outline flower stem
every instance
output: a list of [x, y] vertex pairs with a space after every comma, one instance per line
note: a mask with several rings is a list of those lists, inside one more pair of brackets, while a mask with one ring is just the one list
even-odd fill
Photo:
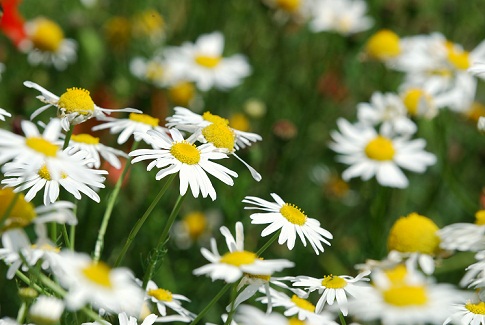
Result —
[[212, 307], [227, 291], [231, 287], [232, 283], [227, 283], [211, 301], [206, 306], [198, 315], [189, 325], [194, 325], [198, 323]]
[[176, 218], [181, 207], [181, 205], [186, 195], [179, 195], [179, 196], [173, 208], [162, 233], [155, 249], [151, 254], [149, 264], [143, 280], [143, 288], [145, 289], [149, 281], [152, 277], [154, 271], [156, 267], [162, 256], [163, 250], [168, 239], [169, 232]]
[[21, 306], [17, 314], [17, 318], [16, 319], [17, 323], [22, 324], [23, 324], [27, 314], [28, 309], [27, 304], [25, 301], [23, 302], [22, 302]]
[[62, 227], [62, 233], [65, 243], [66, 247], [69, 247], [72, 251], [71, 243], [69, 239], [69, 234], [68, 236], [67, 228], [65, 224], [63, 224]]
[[65, 137], [62, 150], [66, 149], [68, 147], [73, 131], [73, 125], [70, 125], [70, 127], [65, 136]]
[[270, 240], [267, 241], [256, 253], [256, 255], [260, 256], [273, 242], [275, 242], [278, 237], [279, 237], [280, 231], [277, 231]]
[[226, 320], [225, 325], [230, 325], [232, 321], [235, 309], [234, 307], [235, 301], [237, 297], [237, 284], [236, 282], [233, 286], [233, 289], [231, 295], [230, 312], [229, 310], [228, 316]]
[[342, 313], [340, 311], [339, 316], [339, 318], [341, 322], [341, 325], [346, 325], [346, 322], [344, 317]]
[[130, 232], [129, 236], [124, 245], [121, 252], [118, 257], [113, 267], [119, 266], [123, 259], [128, 249], [131, 245], [138, 232], [148, 217], [159, 201], [166, 191], [168, 187], [172, 182], [176, 175], [177, 174], [172, 174], [169, 178], [155, 198], [151, 204], [142, 216], [136, 223]]
[[[124, 179], [131, 165], [129, 160], [127, 160], [121, 175], [118, 180], [114, 188], [109, 197], [108, 202], [103, 218], [102, 222], [99, 229], [96, 243], [93, 256], [93, 261], [98, 263], [104, 244], [104, 239], [106, 231], [113, 209], [115, 203], [122, 185]], [[139, 142], [135, 141], [132, 146], [131, 151], [133, 151], [138, 146]]]
[[1, 230], [4, 224], [10, 215], [20, 195], [20, 192], [16, 192], [12, 200], [9, 204], [7, 208], [0, 219], [0, 230]]

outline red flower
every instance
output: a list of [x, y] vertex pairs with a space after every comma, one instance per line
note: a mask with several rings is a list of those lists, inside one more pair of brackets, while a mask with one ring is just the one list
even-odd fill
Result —
[[24, 20], [18, 11], [18, 6], [21, 0], [0, 0], [1, 8], [2, 6], [3, 11], [0, 17], [0, 29], [7, 37], [11, 39], [14, 44], [18, 47], [21, 42], [27, 38], [27, 36], [24, 27]]

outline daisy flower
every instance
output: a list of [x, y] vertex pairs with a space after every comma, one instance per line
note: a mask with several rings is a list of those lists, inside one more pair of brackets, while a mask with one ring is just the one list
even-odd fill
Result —
[[474, 255], [477, 262], [470, 265], [466, 268], [466, 272], [459, 284], [463, 287], [485, 288], [485, 252], [483, 250]]
[[470, 301], [464, 304], [456, 304], [451, 307], [453, 314], [446, 319], [443, 325], [450, 323], [461, 325], [485, 325], [485, 302], [481, 301], [476, 303]]
[[170, 47], [165, 50], [168, 65], [173, 69], [174, 78], [181, 80], [194, 81], [197, 87], [202, 91], [206, 91], [214, 87], [221, 90], [226, 90], [238, 86], [243, 78], [247, 77], [251, 73], [251, 69], [245, 57], [239, 54], [234, 55], [230, 57], [223, 57], [224, 41], [224, 36], [219, 32], [212, 32], [214, 33], [201, 35], [196, 41], [195, 44], [186, 42], [179, 47]]
[[268, 314], [253, 306], [247, 305], [241, 305], [238, 309], [235, 316], [236, 321], [241, 324], [273, 325], [277, 324], [280, 325], [293, 325], [297, 324], [306, 325], [337, 325], [337, 323], [333, 321], [329, 318], [326, 322], [312, 322], [308, 319], [301, 321], [296, 317], [288, 318], [278, 313], [272, 313]]
[[479, 210], [475, 215], [476, 220], [475, 223], [457, 223], [446, 226], [438, 230], [438, 235], [441, 239], [440, 243], [440, 247], [447, 250], [469, 251], [476, 252], [483, 250], [485, 250], [485, 210]]
[[34, 323], [39, 324], [58, 324], [59, 322], [65, 307], [64, 303], [60, 300], [54, 297], [43, 296], [39, 296], [29, 309], [29, 317]]
[[367, 6], [366, 2], [362, 0], [316, 0], [312, 9], [312, 17], [309, 26], [310, 30], [314, 32], [329, 31], [334, 31], [345, 36], [353, 34], [367, 30], [372, 27], [373, 23], [372, 19], [366, 16]]
[[275, 193], [270, 193], [275, 202], [271, 202], [257, 197], [250, 196], [246, 196], [242, 202], [253, 205], [245, 207], [245, 209], [255, 209], [265, 211], [261, 213], [253, 213], [250, 217], [253, 224], [270, 224], [262, 231], [261, 236], [263, 237], [282, 229], [277, 242], [281, 245], [286, 242], [289, 250], [294, 249], [297, 233], [304, 246], [306, 246], [306, 238], [317, 255], [325, 250], [321, 243], [330, 245], [330, 241], [326, 240], [334, 238], [330, 232], [320, 227], [320, 222], [315, 219], [307, 217], [298, 207], [290, 203], [287, 203]]
[[220, 229], [226, 240], [229, 252], [221, 256], [218, 251], [216, 242], [214, 238], [211, 239], [211, 251], [205, 248], [201, 248], [201, 253], [210, 263], [194, 270], [193, 273], [196, 275], [208, 274], [213, 281], [217, 279], [222, 279], [229, 283], [233, 283], [242, 277], [246, 273], [263, 276], [268, 275], [294, 265], [293, 263], [285, 259], [271, 260], [264, 260], [258, 257], [255, 253], [244, 250], [244, 236], [242, 223], [238, 222], [236, 225], [236, 234], [235, 238], [231, 235], [229, 230], [224, 226]]
[[334, 131], [330, 134], [334, 141], [330, 144], [330, 148], [341, 155], [338, 157], [338, 161], [351, 166], [343, 172], [342, 177], [346, 181], [359, 176], [365, 181], [375, 176], [380, 185], [392, 187], [403, 188], [408, 187], [408, 180], [400, 168], [404, 168], [414, 172], [423, 173], [427, 166], [433, 165], [436, 161], [436, 156], [423, 150], [426, 144], [424, 139], [409, 140], [407, 137], [394, 137], [383, 134], [378, 134], [373, 127], [361, 125], [353, 125], [344, 119], [339, 119], [337, 122], [341, 132]]
[[46, 104], [35, 111], [30, 118], [31, 120], [50, 107], [55, 106], [61, 119], [61, 123], [62, 127], [65, 131], [69, 130], [71, 125], [79, 124], [93, 117], [98, 119], [102, 119], [113, 112], [118, 112], [141, 113], [141, 111], [133, 108], [113, 109], [102, 108], [94, 104], [89, 92], [84, 89], [75, 87], [73, 88], [68, 88], [60, 97], [52, 93], [34, 82], [28, 81], [24, 81], [24, 86], [38, 90], [42, 94], [36, 97], [41, 101]]
[[[138, 325], [138, 322], [136, 318], [132, 316], [128, 317], [128, 315], [124, 312], [118, 315], [120, 325]], [[151, 325], [157, 322], [157, 315], [153, 314], [151, 314], [146, 317], [145, 317], [143, 321], [140, 325]]]
[[67, 294], [65, 298], [67, 308], [73, 311], [81, 308], [88, 303], [92, 304], [96, 308], [102, 308], [109, 312], [113, 312], [118, 313], [124, 311], [131, 315], [135, 315], [139, 313], [141, 309], [143, 301], [143, 292], [133, 280], [133, 276], [130, 270], [123, 268], [112, 269], [103, 262], [94, 262], [88, 255], [65, 250], [60, 253], [62, 260], [62, 266], [53, 270], [56, 277], [64, 288], [68, 290]]
[[171, 138], [167, 135], [154, 130], [149, 130], [142, 137], [146, 142], [151, 143], [155, 149], [140, 149], [130, 152], [129, 156], [135, 157], [130, 163], [135, 163], [144, 160], [154, 160], [147, 165], [148, 172], [154, 167], [161, 168], [157, 174], [155, 179], [159, 180], [170, 174], [179, 173], [180, 183], [180, 195], [185, 195], [189, 186], [194, 197], [198, 197], [200, 192], [204, 198], [210, 196], [212, 200], [216, 200], [216, 193], [207, 174], [208, 173], [217, 178], [226, 184], [232, 186], [234, 183], [231, 177], [238, 177], [237, 173], [221, 165], [217, 164], [212, 161], [227, 158], [226, 154], [216, 151], [212, 144], [204, 144], [197, 147], [194, 145], [195, 139], [193, 136], [185, 140], [179, 130], [175, 129], [170, 129]]
[[101, 165], [101, 161], [100, 156], [104, 159], [111, 165], [117, 169], [121, 169], [121, 163], [118, 156], [125, 157], [129, 157], [123, 151], [115, 149], [111, 147], [103, 145], [98, 137], [94, 137], [89, 134], [81, 133], [83, 134], [75, 134], [71, 135], [68, 146], [65, 150], [66, 154], [72, 155], [79, 151], [84, 151], [88, 152], [87, 158], [93, 159], [93, 162], [87, 164], [87, 167], [99, 169]]
[[180, 249], [187, 249], [196, 243], [200, 246], [201, 244], [205, 245], [209, 243], [213, 230], [219, 227], [222, 221], [222, 216], [220, 211], [216, 209], [212, 209], [203, 212], [196, 210], [190, 212], [182, 216], [180, 220], [176, 222], [173, 227], [173, 237], [176, 244]]
[[407, 110], [402, 100], [398, 95], [391, 93], [384, 93], [376, 92], [372, 95], [370, 103], [359, 103], [357, 106], [358, 121], [366, 125], [375, 126], [380, 125], [380, 132], [383, 134], [395, 134], [410, 135], [414, 134], [417, 130], [416, 124], [407, 117]]
[[155, 130], [161, 133], [169, 132], [164, 128], [159, 125], [159, 119], [146, 114], [130, 113], [128, 119], [120, 119], [107, 117], [103, 119], [104, 123], [96, 126], [92, 128], [93, 131], [97, 131], [107, 129], [109, 129], [111, 134], [115, 134], [119, 133], [117, 140], [118, 145], [124, 144], [133, 134], [135, 141], [143, 140], [142, 134], [143, 134], [150, 130]]
[[39, 17], [26, 23], [25, 26], [27, 37], [20, 45], [21, 49], [28, 53], [28, 60], [31, 64], [36, 65], [43, 64], [48, 65], [52, 65], [58, 70], [64, 70], [66, 66], [76, 60], [77, 43], [73, 40], [64, 38], [64, 33], [59, 25], [53, 21], [44, 17]]
[[177, 81], [174, 77], [170, 70], [170, 67], [161, 56], [156, 56], [150, 59], [146, 59], [141, 57], [136, 57], [130, 61], [130, 70], [133, 75], [139, 79], [150, 83], [159, 88], [164, 88], [176, 82]]
[[354, 297], [360, 297], [368, 287], [366, 286], [355, 284], [360, 281], [369, 281], [369, 279], [364, 277], [369, 275], [371, 271], [365, 271], [354, 277], [345, 275], [339, 276], [329, 275], [319, 279], [307, 276], [297, 276], [293, 284], [293, 286], [306, 288], [310, 293], [317, 290], [321, 296], [318, 301], [316, 307], [316, 313], [320, 313], [323, 309], [326, 303], [329, 305], [333, 305], [335, 298], [343, 315], [347, 316], [348, 312], [347, 303], [347, 293]]
[[262, 0], [266, 5], [275, 10], [274, 18], [277, 22], [281, 23], [285, 23], [289, 20], [299, 23], [303, 23], [310, 17], [312, 9], [312, 0]]
[[[160, 288], [156, 285], [156, 283], [150, 280], [147, 285], [145, 297], [145, 301], [150, 301], [156, 305], [161, 317], [157, 318], [157, 322], [171, 322], [175, 321], [188, 323], [192, 321], [196, 316], [196, 315], [186, 309], [182, 305], [182, 301], [190, 302], [190, 299], [182, 295], [178, 294], [174, 294], [166, 289]], [[174, 311], [179, 315], [168, 315], [167, 308]], [[143, 282], [137, 279], [136, 281], [140, 286]]]
[[402, 50], [401, 40], [397, 34], [390, 30], [386, 29], [381, 29], [372, 35], [367, 41], [364, 47], [364, 53], [365, 57], [370, 59], [377, 60], [385, 62], [392, 62], [401, 54]]
[[0, 108], [0, 120], [5, 121], [5, 116], [10, 117], [11, 117], [11, 114], [7, 111], [4, 109]]
[[447, 98], [438, 94], [433, 94], [432, 90], [419, 87], [412, 87], [402, 88], [401, 86], [400, 96], [405, 107], [406, 107], [408, 115], [415, 117], [423, 117], [429, 119], [434, 118], [437, 114], [439, 109], [445, 107], [447, 104]]

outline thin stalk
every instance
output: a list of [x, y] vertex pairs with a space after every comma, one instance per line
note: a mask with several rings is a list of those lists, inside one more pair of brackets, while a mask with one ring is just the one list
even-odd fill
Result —
[[46, 294], [45, 290], [41, 287], [35, 283], [30, 280], [26, 275], [21, 272], [22, 271], [17, 270], [16, 272], [16, 276], [26, 284], [30, 287], [34, 288], [37, 292], [41, 293]]
[[12, 200], [9, 204], [7, 208], [0, 219], [0, 229], [2, 229], [3, 225], [10, 215], [20, 195], [20, 192], [16, 192]]
[[118, 257], [113, 267], [119, 266], [123, 259], [127, 251], [131, 245], [138, 232], [148, 217], [168, 188], [168, 187], [172, 182], [176, 175], [177, 174], [172, 174], [169, 178], [155, 198], [140, 219], [136, 223], [130, 232], [129, 236], [124, 245], [121, 252]]
[[69, 248], [70, 250], [74, 250], [75, 244], [75, 233], [76, 227], [75, 225], [71, 225], [70, 227], [69, 236], [70, 240], [70, 244]]
[[28, 306], [26, 302], [24, 302], [26, 301], [22, 302], [21, 306], [17, 314], [17, 318], [16, 319], [17, 323], [22, 324], [23, 324], [27, 314], [28, 310]]
[[68, 147], [73, 131], [73, 127], [71, 124], [70, 127], [65, 136], [65, 137], [62, 150], [66, 149]]
[[228, 291], [232, 284], [231, 283], [227, 283], [211, 301], [206, 306], [198, 315], [189, 325], [194, 325], [198, 323], [213, 306], [214, 304], [218, 302], [221, 297]]
[[62, 234], [65, 242], [65, 246], [71, 249], [72, 250], [71, 244], [67, 230], [67, 228], [66, 224], [63, 224], [61, 230], [62, 230]]
[[339, 318], [341, 322], [341, 325], [346, 325], [346, 322], [344, 317], [342, 313], [340, 311], [339, 316]]
[[231, 295], [230, 312], [229, 310], [228, 316], [226, 320], [225, 325], [230, 325], [232, 321], [235, 310], [234, 305], [235, 301], [237, 297], [237, 286], [236, 282], [233, 286], [233, 289]]
[[275, 242], [278, 237], [279, 237], [280, 231], [277, 231], [270, 240], [267, 241], [256, 253], [257, 256], [259, 256], [274, 242]]
[[179, 196], [174, 206], [160, 237], [157, 245], [152, 255], [151, 255], [149, 264], [143, 280], [143, 288], [145, 289], [147, 285], [149, 280], [151, 280], [152, 276], [157, 264], [160, 259], [159, 257], [163, 249], [168, 238], [169, 232], [177, 216], [180, 209], [185, 196], [179, 195]]
[[[126, 175], [131, 165], [129, 160], [127, 160], [124, 168], [121, 175], [109, 197], [107, 206], [99, 229], [96, 243], [93, 256], [93, 261], [98, 263], [104, 244], [104, 239], [106, 232], [107, 227], [112, 213], [114, 205], [118, 196], [121, 186]], [[133, 151], [137, 147], [139, 142], [134, 142], [130, 151]]]

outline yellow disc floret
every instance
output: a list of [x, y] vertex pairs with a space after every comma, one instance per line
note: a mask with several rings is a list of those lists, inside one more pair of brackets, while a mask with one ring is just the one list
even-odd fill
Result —
[[296, 306], [300, 308], [311, 312], [315, 312], [315, 307], [313, 304], [306, 300], [297, 296], [298, 295], [293, 295], [291, 299], [292, 302], [295, 303]]
[[277, 7], [283, 9], [283, 10], [291, 13], [297, 11], [300, 6], [301, 2], [301, 0], [276, 0], [276, 3]]
[[220, 62], [222, 58], [219, 56], [211, 56], [201, 55], [197, 55], [195, 58], [195, 62], [199, 65], [209, 69], [212, 69], [219, 65]]
[[288, 320], [288, 325], [303, 325], [307, 324], [305, 322], [300, 320], [296, 317], [293, 317]]
[[384, 60], [398, 56], [401, 52], [399, 36], [393, 32], [389, 30], [384, 29], [379, 31], [372, 36], [367, 42], [365, 48], [365, 53], [371, 58], [380, 60]]
[[437, 235], [438, 227], [432, 220], [416, 213], [412, 213], [407, 216], [399, 218], [392, 227], [388, 239], [388, 246], [389, 250], [395, 250], [401, 252], [415, 252], [432, 255], [436, 252], [439, 246], [440, 240], [439, 236]]
[[170, 153], [178, 160], [183, 163], [187, 164], [192, 165], [199, 163], [200, 159], [200, 152], [194, 144], [189, 143], [185, 141], [174, 143], [170, 149]]
[[485, 210], [480, 210], [475, 213], [475, 219], [476, 217], [475, 224], [478, 225], [485, 225]]
[[483, 315], [485, 315], [485, 302], [481, 301], [478, 303], [474, 304], [470, 302], [465, 304], [465, 308], [467, 309], [474, 314]]
[[96, 284], [108, 288], [112, 288], [112, 283], [110, 278], [110, 274], [111, 270], [108, 265], [102, 262], [96, 263], [90, 263], [89, 265], [82, 269], [82, 273], [87, 279]]
[[236, 251], [234, 252], [230, 252], [223, 255], [220, 260], [221, 263], [230, 264], [230, 265], [239, 266], [247, 264], [251, 264], [255, 262], [257, 258], [257, 256], [255, 253], [247, 251]]
[[225, 149], [231, 152], [233, 151], [235, 143], [235, 135], [232, 129], [225, 124], [221, 123], [212, 123], [202, 129], [202, 134], [207, 141], [213, 144], [216, 148]]
[[85, 89], [74, 87], [72, 88], [68, 88], [66, 92], [61, 95], [58, 101], [58, 106], [63, 109], [68, 113], [77, 113], [83, 115], [92, 115], [94, 111], [95, 106], [93, 101], [90, 96], [90, 92]]
[[92, 145], [96, 145], [99, 144], [99, 139], [98, 137], [94, 137], [88, 134], [76, 134], [78, 135], [73, 135], [71, 136], [71, 140], [76, 142], [81, 143]]
[[365, 148], [365, 153], [368, 158], [375, 160], [381, 161], [385, 161], [392, 160], [395, 154], [395, 150], [393, 144], [391, 140], [385, 137], [381, 136], [377, 136], [377, 137], [368, 142]]
[[169, 88], [168, 93], [170, 99], [174, 104], [182, 106], [188, 106], [192, 100], [195, 96], [196, 89], [193, 83], [185, 81], [174, 84]]
[[398, 286], [394, 286], [384, 291], [383, 294], [384, 301], [389, 304], [400, 307], [415, 306], [421, 306], [426, 304], [428, 300], [427, 295], [426, 288], [423, 286], [400, 285]]
[[141, 123], [155, 127], [159, 125], [159, 119], [146, 114], [132, 113], [129, 114], [129, 119], [133, 121]]
[[269, 275], [261, 275], [246, 273], [244, 273], [244, 276], [248, 277], [246, 278], [262, 280], [266, 282], [270, 281], [271, 276]]
[[249, 131], [250, 127], [249, 121], [248, 120], [244, 114], [240, 113], [236, 113], [230, 117], [229, 124], [231, 127], [237, 130], [244, 131]]
[[280, 209], [280, 213], [290, 222], [297, 225], [302, 226], [304, 225], [307, 219], [307, 216], [302, 212], [300, 208], [299, 208], [295, 205], [287, 203], [285, 203]]
[[399, 264], [393, 268], [384, 271], [387, 277], [393, 285], [400, 285], [404, 283], [408, 273], [406, 266], [403, 264]]
[[155, 298], [160, 301], [164, 301], [169, 302], [173, 300], [173, 296], [171, 292], [167, 290], [160, 288], [152, 290], [148, 290], [147, 294]]
[[329, 276], [324, 276], [323, 280], [321, 281], [321, 285], [327, 288], [334, 289], [340, 289], [344, 288], [347, 284], [346, 280], [338, 276], [328, 275]]
[[24, 194], [20, 193], [16, 193], [10, 188], [0, 189], [0, 218], [4, 216], [13, 200], [15, 200], [15, 202], [9, 213], [6, 217], [3, 228], [0, 231], [20, 227], [24, 227], [28, 225], [35, 219], [37, 215], [34, 207], [31, 203], [26, 201]]
[[28, 137], [25, 141], [26, 145], [32, 149], [49, 157], [56, 157], [57, 153], [58, 152], [60, 148], [56, 145], [40, 137]]
[[229, 125], [229, 121], [226, 119], [219, 116], [215, 114], [211, 114], [209, 111], [205, 111], [202, 116], [204, 120], [214, 123], [220, 123], [224, 124]]
[[43, 18], [34, 19], [32, 33], [30, 36], [30, 39], [36, 49], [47, 52], [57, 52], [64, 38], [63, 32], [59, 25], [49, 19]]
[[471, 63], [469, 57], [469, 52], [463, 50], [451, 42], [447, 41], [445, 44], [445, 46], [447, 50], [447, 55], [449, 63], [455, 68], [459, 70], [466, 70], [470, 67]]
[[411, 88], [406, 91], [403, 95], [403, 101], [410, 115], [414, 116], [419, 115], [420, 106], [423, 102], [429, 106], [432, 100], [431, 96], [421, 89], [417, 88]]
[[185, 228], [188, 233], [190, 238], [195, 239], [199, 238], [203, 234], [207, 227], [207, 219], [203, 213], [199, 211], [195, 211], [188, 214], [184, 217], [182, 221]]

